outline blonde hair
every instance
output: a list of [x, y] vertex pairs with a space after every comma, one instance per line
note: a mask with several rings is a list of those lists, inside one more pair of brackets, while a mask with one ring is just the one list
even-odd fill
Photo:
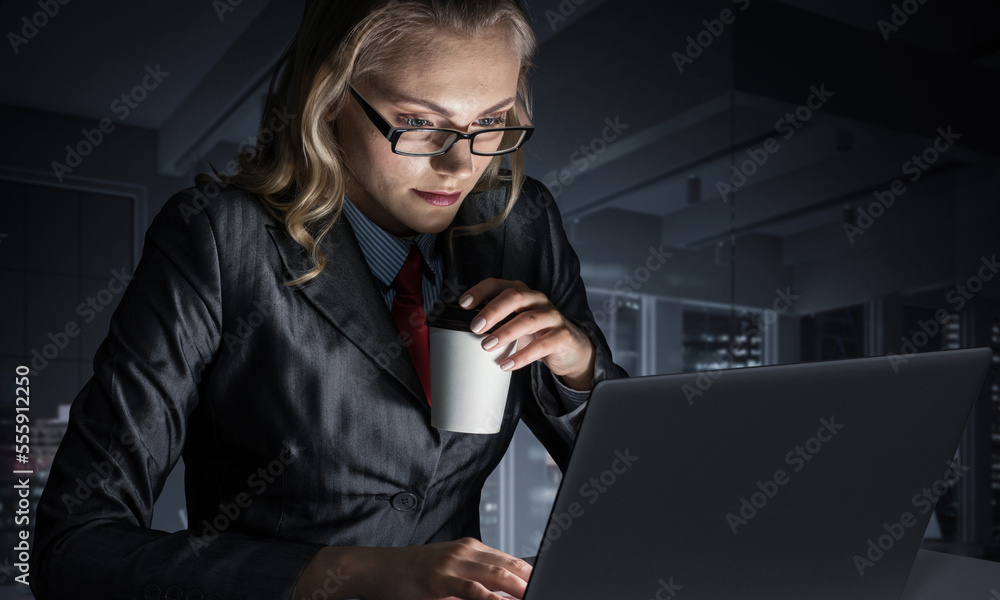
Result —
[[[537, 45], [529, 20], [516, 0], [370, 0], [341, 1], [312, 0], [307, 4], [301, 26], [279, 62], [272, 79], [254, 151], [243, 151], [237, 158], [238, 172], [231, 175], [212, 170], [218, 179], [256, 194], [270, 214], [283, 223], [289, 235], [308, 252], [313, 268], [285, 285], [293, 286], [307, 282], [321, 273], [327, 260], [319, 244], [340, 216], [347, 185], [348, 169], [339, 143], [324, 116], [331, 112], [335, 120], [348, 99], [348, 84], [354, 79], [379, 71], [429, 31], [445, 29], [473, 37], [500, 27], [520, 56], [518, 95], [527, 113], [530, 105], [527, 75]], [[451, 235], [483, 233], [503, 222], [512, 211], [523, 182], [523, 153], [520, 149], [508, 155], [509, 171], [501, 172], [502, 156], [493, 159], [471, 192], [495, 189], [510, 181], [510, 194], [504, 209], [486, 222], [452, 229]], [[275, 111], [292, 113], [291, 124], [278, 131], [270, 131], [264, 121]], [[516, 105], [507, 114], [507, 123], [519, 123]], [[212, 176], [199, 174], [196, 184], [213, 180]]]

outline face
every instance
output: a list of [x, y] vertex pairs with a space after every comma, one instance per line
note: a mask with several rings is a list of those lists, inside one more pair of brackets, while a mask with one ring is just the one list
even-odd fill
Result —
[[[502, 119], [514, 103], [520, 64], [514, 47], [496, 33], [472, 39], [445, 32], [436, 32], [433, 43], [408, 53], [390, 69], [359, 81], [354, 88], [395, 127], [441, 127], [467, 132], [504, 125]], [[352, 174], [348, 184], [348, 198], [379, 227], [397, 236], [442, 232], [451, 223], [461, 204], [494, 157], [471, 155], [469, 140], [458, 141], [445, 155], [430, 157], [410, 157], [393, 153], [390, 144], [369, 120], [356, 100], [351, 96], [333, 124]]]

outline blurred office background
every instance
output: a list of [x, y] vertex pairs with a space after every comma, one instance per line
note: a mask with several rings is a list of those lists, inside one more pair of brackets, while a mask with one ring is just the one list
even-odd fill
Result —
[[[1000, 280], [990, 268], [1000, 245], [1000, 144], [994, 90], [1000, 67], [995, 1], [745, 0], [663, 2], [651, 0], [529, 0], [540, 44], [533, 81], [536, 133], [527, 147], [528, 173], [550, 185], [581, 263], [594, 312], [619, 362], [634, 376], [976, 346], [1000, 347]], [[0, 29], [9, 34], [2, 52], [0, 179], [0, 421], [4, 466], [0, 473], [0, 548], [13, 548], [12, 444], [15, 366], [30, 363], [36, 498], [65, 424], [67, 407], [92, 374], [92, 358], [141, 249], [144, 231], [165, 200], [213, 163], [222, 168], [257, 128], [271, 69], [298, 25], [302, 1], [190, 0], [151, 4], [63, 2], [50, 17], [37, 1], [9, 1], [0, 6]], [[929, 549], [1000, 559], [1000, 383], [995, 368], [987, 378], [957, 455], [971, 470], [941, 499], [924, 540]], [[516, 555], [535, 553], [561, 474], [529, 432], [522, 430], [484, 491], [481, 509], [484, 541]], [[180, 464], [157, 502], [154, 527], [172, 531], [187, 527]], [[949, 314], [948, 324], [932, 327], [938, 309]], [[10, 584], [9, 559], [0, 578]]]

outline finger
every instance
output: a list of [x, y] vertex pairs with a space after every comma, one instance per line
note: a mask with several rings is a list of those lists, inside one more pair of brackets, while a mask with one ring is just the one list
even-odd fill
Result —
[[518, 576], [526, 582], [530, 576], [533, 570], [532, 565], [522, 559], [510, 555], [488, 546], [483, 545], [485, 549], [481, 551], [482, 562], [499, 566]]
[[455, 541], [461, 548], [459, 554], [481, 562], [501, 566], [526, 579], [532, 572], [532, 565], [526, 561], [496, 549], [473, 537], [465, 537]]
[[471, 561], [463, 564], [461, 570], [458, 574], [481, 585], [487, 590], [505, 592], [517, 598], [523, 597], [527, 584], [527, 579], [530, 573], [522, 577], [511, 569], [521, 569], [520, 565], [515, 564], [516, 559], [510, 558], [502, 560], [502, 564], [496, 564], [493, 557], [484, 557], [482, 562], [478, 561]]
[[439, 585], [434, 593], [434, 599], [441, 598], [447, 600], [496, 600], [497, 596], [477, 582], [461, 577], [449, 577], [439, 581]]
[[551, 304], [543, 293], [531, 290], [525, 287], [519, 288], [510, 287], [500, 291], [495, 297], [486, 304], [473, 321], [471, 329], [474, 333], [481, 333], [485, 332], [511, 314], [536, 309], [551, 307]]
[[468, 289], [459, 299], [459, 304], [466, 308], [473, 308], [492, 299], [503, 290], [512, 287], [527, 287], [523, 282], [512, 280], [507, 280], [495, 278], [487, 278]]
[[502, 347], [522, 337], [544, 334], [547, 330], [564, 326], [564, 321], [561, 314], [553, 307], [548, 309], [531, 310], [517, 314], [513, 319], [491, 331], [489, 336], [482, 340], [481, 345], [485, 350], [492, 351]]
[[[529, 365], [538, 360], [544, 360], [555, 354], [564, 352], [572, 342], [571, 337], [566, 330], [551, 330], [538, 337], [509, 356], [499, 367], [505, 371], [513, 371]], [[562, 362], [572, 362], [572, 359], [568, 360], [562, 359]]]
[[[504, 597], [497, 594], [492, 591], [486, 586], [475, 580], [463, 577], [450, 577], [442, 582], [443, 594], [438, 594], [434, 597], [443, 597], [447, 596], [449, 600], [453, 599], [462, 600], [504, 600]], [[514, 594], [506, 592], [519, 599], [523, 597], [523, 591], [519, 594]]]

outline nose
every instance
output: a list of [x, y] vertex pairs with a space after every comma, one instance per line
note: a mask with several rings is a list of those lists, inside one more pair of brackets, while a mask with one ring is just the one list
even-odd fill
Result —
[[449, 151], [442, 155], [431, 157], [430, 162], [431, 166], [437, 173], [461, 180], [469, 179], [473, 174], [473, 163], [474, 157], [471, 153], [471, 140], [459, 140]]

